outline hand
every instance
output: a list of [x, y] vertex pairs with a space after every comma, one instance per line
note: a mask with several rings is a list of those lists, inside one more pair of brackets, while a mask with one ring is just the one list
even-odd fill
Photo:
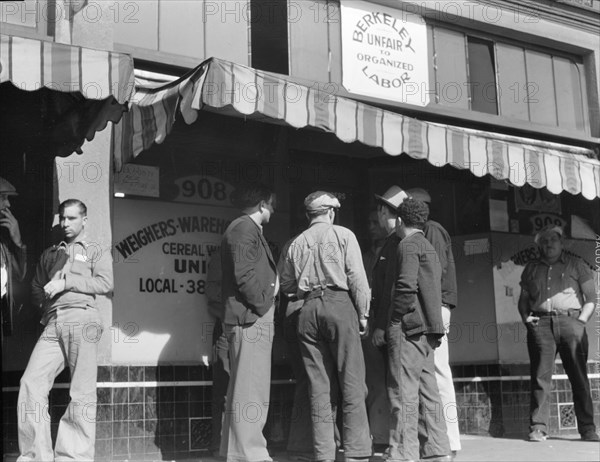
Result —
[[368, 319], [366, 318], [359, 318], [359, 333], [361, 337], [368, 335]]
[[56, 280], [53, 280], [47, 283], [44, 287], [44, 292], [47, 298], [51, 299], [57, 295], [65, 290], [65, 284], [66, 284], [64, 279], [60, 279]]
[[377, 347], [380, 347], [386, 344], [385, 335], [385, 330], [381, 329], [382, 328], [377, 328], [373, 331], [372, 340], [372, 344]]
[[530, 325], [535, 326], [537, 325], [540, 318], [531, 314], [529, 314], [527, 318], [526, 318], [524, 322], [527, 326], [527, 324], [532, 324]]
[[436, 349], [437, 348], [441, 345], [442, 341], [442, 337], [437, 335], [433, 335], [429, 334], [431, 335], [426, 335], [428, 344], [429, 344], [432, 349]]
[[6, 228], [9, 232], [10, 236], [12, 240], [16, 246], [21, 247], [22, 243], [20, 231], [18, 222], [10, 210], [7, 208], [0, 211], [0, 226]]

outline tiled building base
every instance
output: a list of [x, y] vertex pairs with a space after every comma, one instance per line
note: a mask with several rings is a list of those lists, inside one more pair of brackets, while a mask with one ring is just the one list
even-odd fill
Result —
[[[163, 366], [155, 367], [121, 366], [101, 366], [99, 370], [96, 461], [123, 460], [169, 460], [202, 456], [208, 448], [211, 440], [211, 400], [212, 396], [211, 369], [200, 366]], [[453, 367], [461, 433], [524, 437], [528, 434], [529, 402], [529, 386], [528, 365], [480, 365]], [[284, 447], [290, 421], [293, 391], [289, 368], [274, 366], [271, 403], [265, 433], [271, 447]], [[577, 432], [573, 409], [570, 385], [559, 362], [556, 368], [551, 397], [551, 418], [549, 432], [553, 435], [565, 435]], [[4, 373], [3, 378], [3, 445], [5, 454], [17, 452], [16, 405], [20, 373]], [[68, 401], [67, 375], [61, 374], [49, 400], [53, 438], [56, 433], [58, 421], [65, 409]], [[597, 425], [600, 415], [600, 383], [598, 362], [588, 365]]]

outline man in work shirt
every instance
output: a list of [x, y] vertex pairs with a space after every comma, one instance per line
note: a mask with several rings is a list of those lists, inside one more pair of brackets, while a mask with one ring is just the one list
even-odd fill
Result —
[[294, 240], [286, 254], [282, 272], [282, 290], [287, 294], [294, 294], [304, 301], [298, 320], [298, 331], [304, 363], [310, 382], [310, 398], [313, 416], [313, 438], [314, 458], [318, 461], [333, 461], [337, 452], [334, 438], [335, 410], [337, 382], [342, 396], [344, 453], [347, 461], [370, 458], [372, 451], [365, 401], [367, 393], [365, 382], [365, 367], [360, 338], [361, 332], [366, 332], [370, 293], [358, 243], [354, 234], [346, 228], [333, 224], [336, 212], [340, 205], [338, 199], [331, 193], [318, 191], [307, 196], [304, 202], [307, 216], [310, 222], [309, 227]]
[[[45, 250], [40, 259], [32, 284], [32, 302], [43, 310], [42, 319], [45, 328], [34, 349], [20, 383], [18, 402], [18, 434], [20, 454], [18, 461], [63, 461], [67, 460], [94, 461], [96, 421], [97, 346], [103, 331], [95, 301], [96, 295], [106, 295], [114, 289], [111, 253], [95, 244], [84, 241], [84, 232], [87, 221], [87, 207], [78, 199], [68, 199], [59, 206], [60, 227], [64, 233], [64, 241]], [[70, 373], [70, 402], [60, 422], [53, 452], [48, 411], [48, 396], [56, 377], [68, 365]]]
[[593, 272], [580, 258], [566, 254], [563, 250], [563, 229], [555, 225], [548, 225], [537, 233], [534, 240], [540, 250], [541, 257], [526, 264], [521, 277], [521, 292], [518, 304], [518, 310], [527, 329], [527, 343], [530, 360], [531, 382], [530, 425], [529, 441], [538, 442], [546, 440], [550, 415], [550, 392], [555, 359], [558, 351], [572, 387], [573, 398], [578, 430], [583, 441], [600, 441], [594, 421], [594, 408], [587, 375], [588, 341], [585, 325], [593, 314], [595, 295]]

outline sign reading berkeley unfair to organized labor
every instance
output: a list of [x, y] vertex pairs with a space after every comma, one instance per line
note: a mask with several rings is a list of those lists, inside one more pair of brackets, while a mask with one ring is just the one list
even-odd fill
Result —
[[[122, 199], [114, 201], [114, 268], [115, 286], [113, 304], [113, 339], [112, 358], [115, 363], [157, 364], [162, 362], [199, 361], [208, 360], [211, 354], [211, 341], [214, 318], [209, 314], [206, 295], [207, 270], [210, 259], [218, 253], [222, 236], [228, 225], [239, 213], [226, 197], [219, 206], [202, 203], [191, 204], [142, 200]], [[199, 179], [194, 177], [190, 179], [197, 188]]]
[[425, 22], [417, 15], [371, 3], [355, 0], [342, 0], [341, 7], [342, 31], [343, 85], [349, 92], [374, 97], [422, 106], [427, 105], [429, 100], [427, 90], [429, 85], [428, 68], [427, 31]]

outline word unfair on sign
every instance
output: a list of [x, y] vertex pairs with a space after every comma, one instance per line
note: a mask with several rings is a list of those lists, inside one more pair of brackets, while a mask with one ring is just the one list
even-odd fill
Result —
[[351, 0], [341, 2], [343, 61], [343, 85], [349, 92], [417, 105], [428, 105], [428, 98], [423, 98], [422, 92], [414, 90], [428, 84], [427, 39], [426, 25], [422, 20], [414, 15], [407, 15], [398, 10], [360, 1]]

